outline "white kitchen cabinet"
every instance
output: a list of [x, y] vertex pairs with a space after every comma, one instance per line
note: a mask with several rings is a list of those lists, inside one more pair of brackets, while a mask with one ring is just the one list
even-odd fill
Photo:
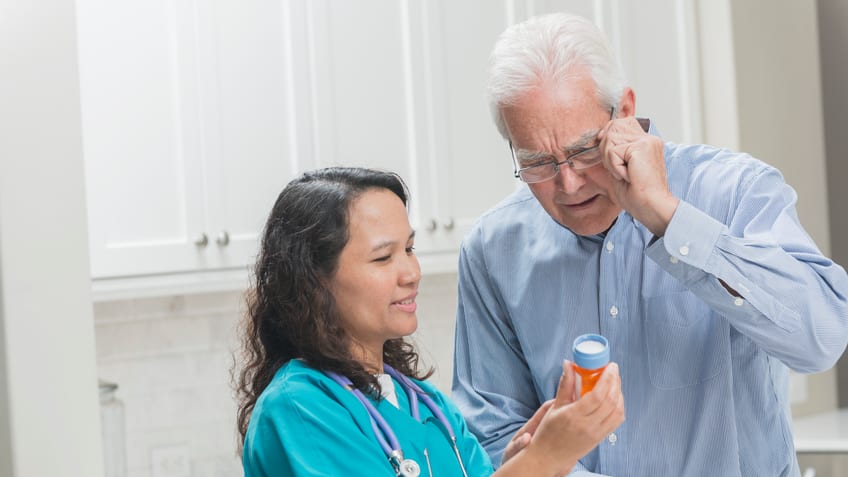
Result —
[[[516, 187], [507, 145], [494, 128], [485, 99], [485, 79], [489, 52], [501, 31], [511, 23], [533, 15], [555, 11], [572, 11], [594, 19], [609, 35], [636, 90], [640, 114], [660, 118], [659, 125], [668, 139], [694, 141], [701, 137], [695, 24], [691, 1], [650, 0], [636, 5], [626, 1], [548, 1], [434, 0], [429, 2], [300, 0], [313, 49], [311, 95], [315, 99], [313, 149], [316, 165], [352, 163], [397, 170], [408, 182], [412, 190], [411, 219], [418, 232], [417, 247], [426, 267], [453, 269], [459, 244], [478, 216]], [[664, 28], [645, 27], [658, 21]]]
[[[509, 155], [489, 118], [483, 90], [488, 52], [505, 23], [503, 4], [495, 2], [457, 2], [437, 1], [419, 2], [375, 0], [353, 2], [326, 0], [295, 1], [307, 24], [308, 37], [304, 43], [313, 47], [310, 70], [315, 75], [306, 83], [315, 102], [311, 111], [314, 127], [311, 145], [315, 164], [321, 166], [343, 164], [361, 165], [396, 171], [405, 179], [411, 190], [410, 217], [416, 232], [416, 247], [425, 272], [454, 270], [459, 243], [475, 218], [516, 187], [509, 167]], [[469, 23], [466, 9], [475, 12], [475, 20]]]
[[288, 71], [282, 9], [278, 4], [247, 2], [206, 2], [81, 0], [77, 3], [80, 72], [92, 273], [95, 279], [243, 267], [254, 260], [258, 234], [278, 192], [290, 178], [297, 159], [291, 153], [291, 115], [286, 87]]
[[[332, 165], [360, 165], [397, 171], [411, 189], [410, 217], [417, 233], [416, 246], [425, 273], [455, 271], [458, 246], [478, 216], [517, 187], [507, 146], [492, 123], [484, 91], [488, 55], [498, 35], [509, 24], [535, 14], [564, 9], [590, 16], [609, 33], [636, 88], [639, 113], [660, 118], [659, 124], [669, 139], [698, 140], [700, 134], [694, 30], [688, 1], [650, 0], [637, 8], [626, 1], [438, 0], [423, 2], [388, 0], [298, 0], [227, 2], [108, 2], [104, 0], [79, 0], [80, 57], [93, 271], [95, 277], [154, 275], [240, 268], [252, 263], [258, 233], [278, 191], [295, 174], [309, 168]], [[669, 28], [645, 28], [644, 18], [663, 21]], [[226, 233], [229, 243], [225, 246], [215, 242]], [[207, 246], [194, 244], [205, 235]]]

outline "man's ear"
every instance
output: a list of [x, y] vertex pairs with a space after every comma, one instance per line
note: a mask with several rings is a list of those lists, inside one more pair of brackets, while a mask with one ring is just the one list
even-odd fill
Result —
[[623, 92], [620, 99], [619, 104], [619, 108], [616, 112], [616, 117], [620, 118], [634, 116], [635, 114], [635, 94], [631, 87], [626, 87]]

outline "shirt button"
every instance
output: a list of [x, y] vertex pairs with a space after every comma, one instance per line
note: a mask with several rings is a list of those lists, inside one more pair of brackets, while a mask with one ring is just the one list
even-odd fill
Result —
[[619, 311], [617, 307], [616, 306], [612, 306], [609, 311], [610, 315], [614, 317], [618, 315]]
[[608, 252], [612, 252], [614, 248], [614, 244], [611, 242], [607, 242], [606, 247], [606, 248]]
[[675, 264], [679, 262], [679, 260], [678, 258], [674, 256], [670, 256], [670, 258], [669, 259], [672, 264]]
[[734, 303], [736, 306], [741, 306], [744, 304], [744, 300], [740, 297], [736, 297], [738, 298], [735, 298]]
[[688, 255], [689, 251], [689, 247], [685, 245], [679, 248], [679, 253], [684, 256]]
[[617, 437], [615, 433], [611, 433], [608, 437], [608, 439], [609, 443], [614, 445], [617, 441]]

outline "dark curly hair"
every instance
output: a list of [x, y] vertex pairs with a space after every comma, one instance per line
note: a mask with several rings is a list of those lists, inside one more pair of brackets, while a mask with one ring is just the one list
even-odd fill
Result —
[[[279, 195], [264, 228], [260, 252], [255, 267], [254, 283], [247, 295], [247, 311], [240, 328], [242, 343], [241, 369], [235, 371], [238, 402], [237, 426], [243, 442], [253, 409], [259, 396], [271, 381], [277, 370], [292, 359], [300, 358], [316, 369], [336, 372], [348, 377], [356, 387], [364, 392], [380, 392], [378, 381], [349, 353], [350, 338], [342, 327], [329, 284], [336, 271], [339, 257], [349, 238], [348, 221], [351, 202], [365, 192], [376, 189], [386, 189], [396, 194], [407, 206], [408, 198], [406, 186], [398, 174], [362, 168], [332, 167], [305, 173], [288, 184]], [[419, 357], [413, 346], [402, 338], [387, 340], [383, 349], [383, 361], [406, 375], [424, 380], [432, 374], [432, 369], [419, 370]]]

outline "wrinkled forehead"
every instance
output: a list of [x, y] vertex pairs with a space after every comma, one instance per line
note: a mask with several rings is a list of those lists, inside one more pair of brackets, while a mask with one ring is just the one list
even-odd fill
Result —
[[600, 127], [586, 131], [573, 141], [564, 145], [559, 145], [548, 150], [538, 150], [513, 146], [514, 153], [516, 158], [519, 162], [532, 162], [537, 160], [554, 156], [561, 156], [568, 157], [585, 151], [597, 145], [598, 141], [597, 136], [600, 131]]

